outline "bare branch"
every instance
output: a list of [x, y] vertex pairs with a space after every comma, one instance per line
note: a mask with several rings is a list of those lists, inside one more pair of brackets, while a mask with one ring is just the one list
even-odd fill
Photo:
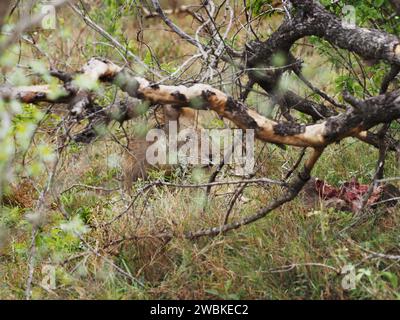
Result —
[[120, 50], [125, 53], [144, 69], [149, 71], [156, 76], [160, 78], [163, 76], [157, 71], [149, 68], [143, 61], [124, 46], [105, 30], [100, 26], [93, 21], [90, 17], [79, 9], [76, 5], [70, 4], [70, 8], [83, 19], [86, 24], [101, 35], [106, 39], [113, 45]]

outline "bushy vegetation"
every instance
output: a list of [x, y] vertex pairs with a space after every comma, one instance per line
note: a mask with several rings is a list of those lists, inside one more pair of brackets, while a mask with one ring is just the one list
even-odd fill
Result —
[[[399, 299], [400, 260], [389, 258], [400, 254], [400, 206], [372, 208], [365, 219], [359, 221], [354, 213], [327, 207], [323, 200], [312, 206], [300, 196], [257, 222], [222, 235], [194, 240], [183, 239], [182, 235], [188, 231], [222, 224], [236, 186], [215, 186], [207, 200], [204, 188], [146, 187], [149, 183], [162, 179], [178, 184], [207, 182], [213, 168], [176, 168], [167, 177], [164, 170], [151, 170], [148, 179], [135, 182], [130, 194], [121, 189], [121, 156], [128, 137], [147, 128], [146, 123], [155, 110], [145, 106], [139, 118], [102, 129], [101, 136], [89, 145], [68, 141], [67, 110], [63, 105], [37, 105], [0, 100], [0, 109], [0, 299], [21, 299], [27, 297], [39, 299]], [[174, 34], [158, 17], [145, 19], [137, 1], [92, 1], [83, 1], [90, 18], [126, 47], [126, 52], [115, 49], [108, 41], [89, 27], [68, 7], [58, 8], [58, 27], [54, 30], [29, 31], [1, 56], [2, 83], [23, 87], [44, 82], [54, 85], [53, 95], [62, 95], [55, 89], [58, 81], [49, 75], [50, 68], [72, 72], [78, 70], [90, 57], [100, 56], [124, 65], [126, 59], [134, 64], [127, 51], [139, 56], [148, 66], [172, 73], [193, 53], [193, 47]], [[382, 63], [370, 64], [313, 36], [296, 44], [295, 52], [302, 52], [305, 62], [304, 72], [312, 83], [343, 103], [340, 93], [346, 88], [359, 98], [378, 94], [382, 80], [389, 68]], [[312, 173], [335, 187], [354, 178], [369, 185], [375, 173], [379, 150], [352, 138], [328, 148]], [[399, 32], [399, 19], [389, 1], [340, 1], [335, 6], [329, 1], [320, 1], [340, 16], [344, 4], [355, 6], [358, 25], [377, 28], [395, 34]], [[258, 141], [256, 145], [256, 176], [282, 180], [297, 161], [300, 149], [289, 147], [284, 150], [279, 146]], [[234, 219], [251, 214], [281, 192], [277, 186], [250, 185], [233, 207], [230, 218]], [[254, 24], [263, 40], [279, 25], [283, 16], [279, 3], [255, 0], [247, 2], [257, 20]], [[77, 85], [94, 88], [98, 105], [111, 105], [118, 94], [113, 86], [105, 87], [83, 81]], [[279, 111], [275, 108], [262, 110], [268, 100], [256, 86], [246, 102], [261, 113], [279, 117]], [[284, 77], [281, 84], [305, 96], [321, 99], [291, 74]], [[385, 177], [399, 177], [399, 163], [395, 153], [389, 153], [385, 165]], [[224, 68], [221, 78], [215, 77], [212, 82], [237, 98], [238, 91], [234, 84], [223, 85], [223, 77], [230, 78], [230, 68]], [[192, 32], [193, 18], [185, 13], [170, 16], [182, 29]], [[341, 284], [347, 274], [341, 274], [344, 266], [354, 266], [355, 288], [348, 290]], [[202, 69], [201, 64], [192, 64], [180, 81], [198, 76]], [[232, 42], [232, 47], [243, 47], [249, 34], [242, 30]], [[209, 128], [228, 124], [217, 117], [204, 118]], [[19, 21], [16, 11], [7, 21], [4, 30], [9, 30]], [[230, 168], [224, 167], [218, 179], [231, 178]], [[237, 15], [243, 8], [243, 2], [231, 1]], [[72, 131], [79, 131], [88, 123], [85, 119], [73, 126]], [[171, 229], [176, 237], [164, 238], [158, 236]], [[49, 275], [54, 275], [55, 286], [47, 287]], [[393, 122], [390, 129], [397, 133], [399, 122]], [[306, 122], [310, 120], [299, 113], [295, 115]]]

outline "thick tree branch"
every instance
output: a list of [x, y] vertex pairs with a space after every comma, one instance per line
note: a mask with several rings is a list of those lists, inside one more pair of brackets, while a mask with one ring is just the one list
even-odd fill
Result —
[[345, 25], [342, 20], [325, 9], [319, 2], [311, 0], [291, 0], [296, 11], [294, 16], [290, 19], [285, 20], [278, 30], [272, 34], [270, 38], [261, 44], [252, 59], [252, 63], [267, 61], [271, 58], [271, 54], [279, 52], [288, 52], [296, 41], [307, 36], [318, 36], [339, 47], [355, 53], [368, 60], [384, 60], [392, 64], [400, 64], [400, 42], [398, 37], [378, 30], [355, 27]]
[[[290, 92], [281, 92], [278, 87], [281, 75], [291, 68], [275, 68], [275, 70], [259, 71], [261, 67], [266, 69], [274, 65], [274, 58], [278, 55], [285, 57], [288, 67], [293, 61], [293, 57], [290, 51], [295, 42], [307, 36], [317, 36], [324, 39], [334, 45], [355, 53], [367, 60], [383, 60], [390, 63], [395, 70], [400, 63], [400, 46], [399, 39], [395, 36], [378, 30], [347, 26], [343, 23], [341, 19], [329, 12], [317, 1], [310, 0], [302, 1], [296, 0], [292, 2], [294, 9], [291, 19], [285, 19], [279, 28], [264, 42], [254, 41], [248, 44], [247, 49], [248, 56], [247, 67], [250, 71], [249, 76], [251, 80], [258, 84], [267, 92], [285, 109], [293, 108], [312, 116], [314, 120], [325, 117], [331, 110], [327, 109], [324, 105], [319, 105], [319, 110], [315, 108], [316, 104], [305, 99], [299, 104], [302, 98]], [[384, 83], [384, 87], [388, 84]]]
[[[267, 118], [217, 89], [205, 84], [196, 84], [190, 87], [152, 84], [144, 78], [135, 76], [130, 70], [121, 68], [109, 61], [93, 58], [83, 69], [83, 73], [92, 79], [107, 82], [112, 82], [131, 96], [155, 104], [170, 104], [179, 107], [186, 107], [204, 110], [212, 110], [221, 116], [230, 120], [242, 129], [254, 129], [256, 138], [268, 142], [303, 147], [321, 148], [350, 136], [356, 137], [366, 141], [369, 137], [367, 130], [381, 123], [387, 123], [396, 119], [400, 118], [400, 90], [361, 101], [356, 100], [347, 94], [345, 98], [355, 106], [341, 114], [330, 117], [323, 122], [317, 124], [305, 125], [289, 122], [277, 122]], [[49, 90], [47, 86], [31, 87], [0, 89], [1, 97], [16, 98], [24, 102], [52, 101], [49, 95]], [[68, 94], [52, 102], [60, 102], [73, 101], [71, 110], [79, 111], [85, 107], [92, 104], [90, 93], [78, 89], [71, 85], [63, 85]]]

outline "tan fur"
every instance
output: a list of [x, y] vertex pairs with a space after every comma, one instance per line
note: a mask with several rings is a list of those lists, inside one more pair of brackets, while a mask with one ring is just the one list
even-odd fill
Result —
[[[123, 182], [125, 190], [130, 190], [133, 182], [139, 179], [146, 179], [148, 171], [152, 169], [166, 170], [166, 174], [170, 174], [173, 169], [173, 166], [159, 166], [155, 167], [150, 165], [146, 160], [146, 151], [152, 142], [147, 142], [144, 137], [131, 137], [128, 144], [128, 150], [125, 150], [123, 154], [122, 168], [123, 172]], [[167, 134], [169, 121], [178, 121], [178, 130], [181, 130], [185, 128], [202, 128], [197, 123], [198, 111], [187, 108], [175, 108], [169, 105], [164, 105], [162, 112], [156, 113], [152, 122], [160, 124]]]

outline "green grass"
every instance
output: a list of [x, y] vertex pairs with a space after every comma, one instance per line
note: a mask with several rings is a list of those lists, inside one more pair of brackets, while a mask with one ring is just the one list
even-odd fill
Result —
[[[152, 188], [136, 200], [135, 205], [126, 212], [129, 196], [118, 191], [109, 192], [80, 188], [63, 191], [75, 184], [82, 184], [112, 189], [119, 186], [122, 170], [117, 164], [122, 149], [106, 134], [98, 141], [88, 146], [72, 144], [67, 147], [54, 182], [54, 193], [48, 195], [45, 204], [45, 223], [39, 228], [32, 294], [33, 299], [399, 299], [400, 262], [372, 256], [367, 251], [399, 255], [400, 206], [386, 210], [378, 209], [363, 223], [342, 231], [353, 222], [353, 213], [336, 211], [319, 205], [311, 209], [303, 203], [300, 197], [276, 210], [257, 222], [220, 236], [190, 241], [182, 238], [183, 233], [221, 224], [227, 208], [233, 187], [213, 188], [213, 196], [203, 214], [203, 190], [167, 188]], [[1, 206], [0, 214], [0, 299], [24, 299], [32, 227], [25, 217], [34, 209], [14, 206]], [[55, 67], [68, 71], [79, 69], [89, 56], [100, 55], [122, 64], [115, 51], [106, 46], [92, 44], [97, 38], [77, 20], [65, 18], [61, 23], [62, 28], [49, 36], [38, 35], [38, 43], [54, 60]], [[356, 177], [360, 183], [370, 183], [375, 170], [378, 153], [376, 149], [353, 139], [348, 139], [338, 144], [329, 146], [313, 171], [313, 176], [323, 179], [335, 186]], [[177, 36], [165, 31], [159, 22], [147, 22], [143, 41], [152, 48], [163, 68], [172, 72], [194, 49], [180, 42]], [[259, 159], [261, 166], [257, 176], [281, 179], [296, 160], [300, 150], [288, 147], [286, 151], [268, 144]], [[231, 215], [231, 221], [252, 214], [278, 196], [282, 191], [275, 187], [249, 186], [244, 193], [245, 201], [238, 202]], [[176, 183], [191, 183], [195, 180], [207, 181], [210, 171], [204, 171], [200, 174], [190, 171], [184, 175], [178, 170], [167, 178]], [[355, 266], [356, 287], [353, 291], [342, 288], [342, 268], [349, 265]], [[315, 82], [321, 74], [319, 67], [326, 62], [318, 55], [308, 55], [308, 76]], [[56, 269], [56, 286], [55, 290], [46, 290], [40, 285], [45, 276], [43, 268], [50, 265]], [[122, 41], [124, 36], [136, 40], [138, 25], [125, 26], [124, 35], [116, 31], [116, 25], [112, 20], [106, 27]], [[135, 40], [128, 47], [151, 65], [155, 65], [146, 46], [139, 46]], [[385, 176], [399, 176], [398, 160], [390, 153], [385, 168]], [[255, 108], [266, 104], [266, 98], [251, 94], [247, 102]], [[84, 223], [89, 228], [82, 236], [85, 242], [61, 226], [80, 229]], [[166, 231], [173, 231], [175, 236], [167, 244], [153, 236]], [[22, 64], [37, 54], [29, 47], [22, 45]], [[114, 90], [108, 89], [98, 101], [106, 104], [112, 102]], [[53, 132], [38, 133], [38, 139], [54, 144]], [[46, 174], [32, 177], [39, 190], [44, 188]], [[187, 17], [179, 19], [179, 25], [191, 30], [191, 19]], [[152, 171], [149, 178], [154, 180], [164, 178], [164, 171]], [[59, 118], [49, 120], [45, 128], [55, 129]], [[329, 92], [336, 92], [337, 88], [332, 80], [325, 89]], [[139, 181], [133, 187], [133, 193], [143, 187], [147, 182]], [[103, 14], [95, 11], [92, 15], [101, 22], [107, 12]], [[336, 76], [340, 72], [329, 70], [323, 79]], [[118, 136], [123, 136], [120, 128], [115, 126], [110, 130]], [[188, 74], [197, 74], [200, 65], [194, 65]], [[209, 119], [212, 126], [221, 126], [221, 120]], [[125, 210], [124, 216], [110, 224], [106, 224]], [[127, 132], [132, 133], [136, 124], [131, 122]], [[19, 152], [15, 167], [22, 166]], [[235, 42], [240, 49], [242, 39], [238, 37]], [[267, 108], [259, 111], [268, 114], [273, 111]], [[133, 281], [126, 274], [140, 281], [142, 286]], [[127, 24], [132, 23], [130, 17], [124, 16]], [[262, 144], [257, 142], [257, 151], [262, 150]], [[28, 161], [36, 156], [28, 152]], [[261, 25], [267, 29], [271, 20]], [[280, 19], [273, 19], [271, 24], [277, 24]], [[58, 200], [53, 196], [62, 193]], [[26, 174], [21, 168], [20, 176]]]
[[[383, 253], [393, 251], [400, 239], [397, 227], [400, 221], [399, 208], [393, 208], [366, 222], [349, 229], [343, 234], [338, 233], [351, 222], [353, 214], [320, 207], [306, 209], [300, 198], [271, 213], [266, 218], [223, 236], [192, 241], [180, 239], [182, 232], [219, 224], [226, 209], [226, 197], [216, 197], [210, 202], [208, 211], [203, 215], [198, 200], [201, 190], [161, 188], [152, 190], [137, 201], [133, 209], [108, 227], [101, 226], [124, 209], [117, 192], [104, 194], [91, 190], [68, 191], [61, 199], [66, 211], [71, 217], [79, 216], [91, 229], [84, 237], [91, 246], [100, 252], [101, 258], [92, 253], [74, 235], [62, 230], [60, 225], [67, 222], [57, 209], [51, 210], [36, 242], [38, 252], [33, 284], [40, 283], [42, 267], [50, 263], [56, 266], [57, 290], [49, 292], [34, 284], [33, 297], [39, 299], [47, 298], [164, 299], [346, 299], [381, 299], [398, 298], [399, 264], [387, 259], [372, 257], [360, 248]], [[11, 238], [0, 259], [0, 271], [4, 280], [0, 288], [0, 298], [23, 298], [27, 267], [30, 225], [21, 221], [20, 209], [2, 208], [2, 218]], [[355, 176], [362, 182], [368, 182], [373, 172], [376, 151], [360, 143], [350, 140], [328, 149], [315, 170], [315, 175], [334, 185]], [[252, 213], [275, 197], [280, 190], [249, 187], [245, 194], [248, 202], [236, 206], [232, 214], [232, 220]], [[91, 169], [74, 178], [79, 182], [95, 185], [113, 184], [115, 177], [106, 170], [104, 159], [92, 155]], [[345, 291], [341, 285], [344, 275], [340, 274], [342, 266], [355, 265], [357, 280], [355, 290]], [[280, 153], [272, 153], [267, 164], [267, 171], [278, 173], [283, 161]], [[167, 230], [175, 230], [177, 237], [166, 243], [148, 236]], [[144, 288], [137, 285], [109, 265], [108, 258], [123, 270], [144, 283]], [[108, 246], [111, 241], [134, 235], [144, 237], [138, 240], [127, 240], [115, 246]], [[396, 167], [394, 159], [389, 159], [387, 166], [388, 175], [393, 174]], [[173, 181], [190, 183], [190, 176], [183, 177], [175, 176]], [[355, 160], [353, 154], [364, 153], [363, 164]], [[102, 152], [101, 141], [91, 151]], [[232, 190], [224, 186], [218, 189], [218, 194]], [[83, 252], [84, 256], [65, 262], [72, 257]], [[89, 156], [83, 149], [80, 158]], [[139, 182], [134, 187], [140, 188], [145, 183]], [[275, 148], [269, 147], [266, 154]]]

